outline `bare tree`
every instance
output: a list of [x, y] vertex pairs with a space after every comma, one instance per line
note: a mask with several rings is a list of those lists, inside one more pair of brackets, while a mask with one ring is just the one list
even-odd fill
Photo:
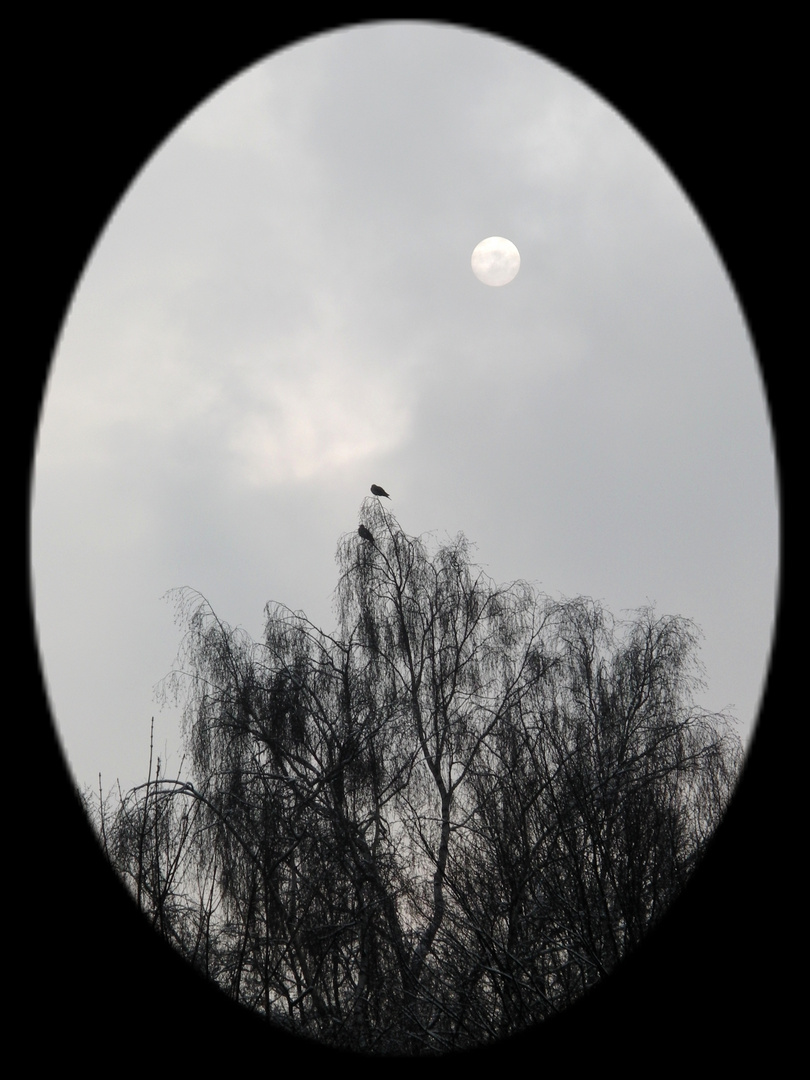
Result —
[[619, 624], [591, 600], [552, 601], [521, 581], [498, 587], [472, 562], [463, 536], [430, 552], [425, 542], [405, 534], [378, 498], [365, 499], [360, 518], [373, 529], [374, 544], [351, 532], [339, 542], [334, 632], [326, 634], [298, 612], [270, 604], [260, 643], [221, 621], [200, 595], [184, 589], [175, 595], [186, 632], [173, 685], [185, 701], [184, 730], [192, 783], [157, 776], [123, 798], [105, 827], [108, 852], [159, 929], [235, 999], [292, 1029], [331, 1044], [377, 1053], [433, 1053], [475, 1045], [515, 1032], [567, 1007], [633, 949], [679, 893], [719, 820], [736, 780], [741, 751], [726, 718], [695, 708], [697, 630], [689, 621], [643, 610]]
[[85, 793], [84, 803], [101, 836], [104, 851], [130, 888], [138, 905], [152, 926], [178, 950], [197, 970], [214, 979], [218, 974], [216, 961], [211, 951], [216, 942], [210, 931], [211, 921], [218, 905], [216, 852], [200, 841], [200, 800], [175, 797], [193, 792], [192, 785], [162, 776], [160, 759], [155, 760], [151, 737], [148, 779], [125, 794], [118, 790], [114, 808], [110, 810], [111, 797], [103, 798], [100, 776], [97, 800]]

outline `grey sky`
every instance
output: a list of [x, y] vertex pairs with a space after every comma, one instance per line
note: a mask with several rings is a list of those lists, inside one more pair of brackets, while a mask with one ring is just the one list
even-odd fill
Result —
[[[329, 627], [337, 537], [357, 526], [357, 510], [372, 481], [385, 485], [401, 525], [411, 534], [468, 535], [488, 573], [498, 581], [527, 578], [552, 596], [585, 594], [602, 600], [617, 615], [646, 603], [695, 619], [705, 634], [706, 708], [732, 710], [747, 733], [757, 710], [771, 637], [777, 564], [777, 517], [773, 454], [760, 378], [742, 314], [713, 244], [677, 182], [637, 133], [592, 90], [534, 54], [475, 31], [396, 22], [334, 32], [287, 49], [247, 72], [201, 106], [144, 167], [107, 226], [76, 294], [56, 355], [43, 413], [35, 480], [33, 555], [36, 612], [48, 686], [65, 747], [79, 784], [137, 783], [146, 771], [150, 717], [155, 714], [158, 749], [177, 767], [177, 714], [154, 703], [153, 687], [171, 668], [180, 639], [164, 592], [186, 584], [203, 592], [222, 619], [260, 635], [264, 603], [277, 599]], [[512, 239], [521, 252], [521, 273], [503, 289], [483, 286], [469, 270], [473, 246], [492, 233]]]

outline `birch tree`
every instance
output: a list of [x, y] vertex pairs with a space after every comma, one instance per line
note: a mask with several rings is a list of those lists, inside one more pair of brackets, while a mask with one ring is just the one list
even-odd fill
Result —
[[[184, 590], [175, 595], [185, 634], [173, 686], [185, 701], [184, 730], [190, 781], [154, 778], [119, 803], [111, 858], [129, 877], [145, 910], [154, 908], [155, 889], [142, 884], [172, 878], [172, 918], [155, 919], [156, 928], [198, 958], [223, 991], [276, 1023], [335, 1046], [376, 1053], [433, 1053], [473, 1046], [513, 1033], [566, 1008], [639, 944], [685, 885], [731, 796], [742, 752], [727, 717], [696, 708], [698, 631], [689, 621], [645, 609], [619, 623], [590, 599], [552, 600], [522, 581], [498, 586], [476, 566], [464, 536], [438, 546], [404, 533], [391, 511], [371, 497], [361, 507], [362, 532], [347, 534], [338, 545], [334, 629], [327, 633], [290, 608], [269, 604], [261, 642], [224, 623], [199, 594]], [[132, 871], [149, 833], [150, 875]]]

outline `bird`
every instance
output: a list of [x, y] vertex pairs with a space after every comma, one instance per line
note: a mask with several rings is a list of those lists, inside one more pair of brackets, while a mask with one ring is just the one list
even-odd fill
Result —
[[358, 533], [361, 538], [370, 542], [374, 544], [374, 539], [372, 534], [368, 528], [365, 525], [361, 524], [358, 529]]
[[372, 484], [370, 489], [373, 495], [380, 497], [384, 497], [391, 498], [389, 494], [385, 490], [385, 489], [378, 485]]

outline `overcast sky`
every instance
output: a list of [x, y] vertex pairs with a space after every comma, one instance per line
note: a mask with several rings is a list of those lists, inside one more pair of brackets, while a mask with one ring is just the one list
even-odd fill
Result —
[[[392, 23], [332, 32], [275, 54], [203, 103], [144, 166], [109, 223], [78, 287], [55, 357], [42, 415], [35, 475], [32, 556], [36, 615], [46, 679], [63, 744], [79, 785], [137, 784], [147, 772], [150, 717], [155, 716], [157, 751], [178, 768], [178, 713], [155, 701], [155, 687], [173, 666], [182, 633], [163, 594], [182, 585], [200, 590], [223, 620], [260, 637], [265, 603], [283, 602], [330, 630], [337, 539], [358, 525], [358, 509], [372, 482], [384, 485], [403, 529], [442, 540], [461, 531], [476, 545], [477, 559], [496, 582], [527, 578], [552, 597], [586, 595], [602, 601], [616, 615], [645, 604], [693, 619], [703, 630], [704, 708], [732, 711], [746, 737], [756, 716], [771, 639], [777, 571], [777, 503], [770, 429], [756, 358], [731, 282], [694, 207], [653, 149], [593, 90], [535, 54], [478, 32], [434, 25]], [[508, 237], [521, 251], [519, 276], [499, 289], [480, 284], [469, 267], [472, 249], [491, 234]]]

